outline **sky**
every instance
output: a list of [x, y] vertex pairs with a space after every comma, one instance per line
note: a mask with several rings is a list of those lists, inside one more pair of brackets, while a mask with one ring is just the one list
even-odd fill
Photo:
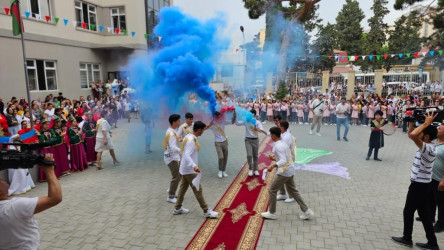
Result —
[[[230, 38], [232, 43], [230, 47], [234, 49], [239, 47], [243, 42], [242, 32], [240, 30], [240, 25], [244, 26], [245, 42], [253, 41], [254, 35], [258, 33], [260, 29], [265, 29], [265, 15], [256, 20], [249, 19], [248, 15], [248, 11], [244, 8], [242, 0], [174, 0], [174, 5], [178, 6], [183, 9], [186, 13], [190, 14], [200, 19], [207, 19], [216, 16], [216, 12], [223, 12], [227, 22], [227, 26], [224, 34]], [[319, 15], [323, 20], [324, 25], [328, 22], [335, 23], [335, 18], [345, 2], [345, 0], [321, 0], [320, 4]], [[373, 4], [373, 0], [358, 0], [359, 4], [365, 15], [365, 19], [361, 24], [365, 30], [369, 28], [367, 21], [373, 14], [370, 8]], [[399, 11], [394, 10], [393, 5], [396, 0], [388, 0], [388, 6], [390, 13], [385, 17], [385, 21], [392, 26], [397, 18], [409, 10]], [[431, 2], [431, 0], [427, 0], [422, 4], [424, 5]]]

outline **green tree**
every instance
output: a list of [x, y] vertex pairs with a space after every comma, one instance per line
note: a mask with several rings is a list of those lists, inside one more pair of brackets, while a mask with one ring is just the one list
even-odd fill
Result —
[[[318, 25], [318, 32], [316, 35], [316, 39], [313, 44], [314, 51], [320, 55], [333, 55], [335, 47], [337, 47], [336, 38], [337, 33], [334, 24], [326, 23], [328, 24], [324, 26]], [[315, 65], [315, 69], [332, 71], [333, 67], [336, 65], [334, 57], [330, 58], [322, 56], [317, 60], [317, 64]]]
[[362, 53], [363, 35], [363, 29], [361, 26], [361, 22], [365, 17], [364, 12], [360, 9], [359, 4], [356, 0], [346, 0], [346, 2], [343, 6], [341, 10], [338, 14], [336, 18], [337, 41], [340, 49], [347, 52], [349, 56], [354, 55], [359, 55]]
[[280, 100], [283, 100], [288, 94], [288, 90], [285, 84], [285, 82], [281, 81], [280, 83], [279, 81], [279, 85], [278, 88], [276, 92], [276, 98]]
[[[382, 54], [382, 49], [386, 41], [386, 33], [388, 26], [384, 21], [384, 17], [389, 13], [389, 11], [386, 6], [388, 1], [382, 0], [374, 0], [371, 9], [373, 12], [373, 17], [369, 18], [368, 23], [370, 27], [368, 34], [364, 34], [363, 39], [364, 48], [363, 49], [363, 54], [368, 55], [378, 55]], [[361, 71], [371, 71], [382, 68], [382, 62], [375, 59], [371, 61], [367, 60], [361, 60], [357, 61], [357, 65], [361, 66]]]
[[[392, 58], [390, 57], [386, 60], [384, 60], [384, 66], [388, 71], [390, 68], [393, 63], [404, 65], [405, 64], [410, 64], [413, 58], [413, 52], [418, 52], [421, 48], [422, 40], [419, 36], [419, 31], [421, 27], [422, 23], [418, 16], [417, 12], [413, 12], [406, 16], [402, 16], [396, 21], [394, 26], [394, 30], [389, 32], [390, 36], [388, 42], [388, 54], [394, 54], [398, 55], [400, 53], [404, 54], [402, 58]], [[406, 53], [410, 53], [410, 57], [407, 57]]]

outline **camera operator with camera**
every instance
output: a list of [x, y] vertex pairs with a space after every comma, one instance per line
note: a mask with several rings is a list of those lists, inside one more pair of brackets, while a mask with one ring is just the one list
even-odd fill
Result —
[[404, 229], [402, 237], [392, 237], [393, 241], [399, 244], [411, 247], [413, 246], [412, 237], [414, 218], [414, 214], [417, 209], [421, 218], [428, 242], [426, 243], [416, 243], [417, 246], [423, 249], [439, 249], [430, 214], [431, 212], [430, 204], [432, 184], [431, 185], [433, 164], [436, 157], [436, 150], [435, 145], [432, 141], [436, 139], [438, 132], [436, 127], [431, 125], [438, 114], [433, 113], [426, 113], [424, 122], [415, 129], [413, 120], [409, 124], [408, 136], [412, 139], [418, 148], [413, 161], [410, 177], [411, 183], [407, 194], [406, 201], [403, 213], [404, 219]]
[[[48, 196], [29, 198], [22, 197], [18, 198], [8, 199], [8, 190], [9, 186], [6, 181], [0, 178], [0, 249], [19, 249], [23, 250], [34, 249], [38, 249], [40, 240], [39, 227], [33, 215], [44, 211], [58, 204], [62, 201], [62, 194], [61, 187], [54, 172], [54, 165], [40, 165], [40, 168], [44, 171], [47, 178], [48, 186]], [[54, 160], [52, 154], [46, 154], [44, 160], [47, 162], [53, 162]]]

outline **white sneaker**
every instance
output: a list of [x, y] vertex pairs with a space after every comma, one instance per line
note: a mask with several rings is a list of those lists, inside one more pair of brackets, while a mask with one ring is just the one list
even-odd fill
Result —
[[223, 173], [224, 172], [220, 171], [218, 173], [218, 178], [221, 178], [219, 179], [223, 178]]
[[223, 177], [228, 177], [228, 175], [224, 172], [222, 172]]
[[173, 209], [173, 214], [175, 215], [184, 214], [188, 214], [189, 212], [189, 210], [183, 207], [179, 208], [181, 209]]
[[313, 133], [313, 131], [311, 129], [309, 133], [311, 136]]
[[265, 212], [261, 213], [261, 216], [266, 219], [275, 220], [277, 219], [277, 215], [269, 212], [268, 210], [267, 212]]
[[287, 200], [286, 198], [284, 202], [286, 203], [290, 203], [295, 202], [295, 199], [293, 198], [287, 198]]
[[299, 122], [299, 124], [304, 124], [301, 122]]
[[280, 200], [284, 200], [288, 199], [288, 196], [286, 195], [278, 194], [277, 197], [278, 202]]
[[311, 219], [309, 218], [314, 215], [314, 212], [310, 209], [309, 208], [306, 212], [302, 213], [299, 215], [300, 219], [305, 220]]
[[248, 176], [252, 177], [250, 176], [253, 176], [253, 171], [251, 170], [249, 170], [248, 175]]
[[316, 133], [317, 136], [323, 136], [319, 133]]
[[167, 198], [167, 200], [166, 201], [170, 203], [176, 203], [177, 201], [177, 199], [175, 198]]
[[218, 212], [216, 212], [210, 209], [209, 208], [205, 214], [204, 212], [204, 216], [207, 218], [217, 218], [218, 216]]
[[260, 175], [258, 171], [256, 170], [255, 172], [254, 170], [254, 174], [255, 176], [259, 176]]
[[264, 121], [263, 124], [266, 124], [268, 122]]

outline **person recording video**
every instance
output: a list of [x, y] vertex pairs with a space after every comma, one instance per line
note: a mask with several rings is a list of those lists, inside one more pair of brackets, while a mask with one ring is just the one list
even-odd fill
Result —
[[[54, 172], [54, 166], [45, 166], [41, 165], [40, 168], [44, 171], [47, 178], [48, 188], [48, 196], [29, 198], [23, 197], [8, 199], [8, 191], [9, 185], [5, 180], [0, 178], [0, 249], [38, 249], [40, 240], [39, 227], [33, 215], [44, 211], [59, 204], [62, 200], [62, 193], [60, 184]], [[52, 162], [54, 161], [53, 154], [45, 154], [45, 161]]]
[[410, 122], [408, 133], [410, 139], [415, 143], [418, 148], [413, 161], [410, 177], [411, 183], [409, 188], [403, 213], [404, 219], [404, 229], [402, 237], [392, 237], [392, 240], [399, 244], [411, 247], [413, 246], [412, 236], [415, 210], [417, 210], [422, 222], [424, 229], [426, 233], [427, 243], [416, 243], [417, 246], [423, 249], [439, 249], [430, 213], [431, 213], [430, 203], [432, 186], [431, 181], [432, 177], [433, 163], [436, 157], [436, 146], [433, 140], [437, 139], [438, 131], [441, 135], [444, 131], [441, 127], [439, 131], [435, 126], [431, 125], [438, 114], [432, 113], [426, 114], [424, 123], [414, 129], [414, 122]]

